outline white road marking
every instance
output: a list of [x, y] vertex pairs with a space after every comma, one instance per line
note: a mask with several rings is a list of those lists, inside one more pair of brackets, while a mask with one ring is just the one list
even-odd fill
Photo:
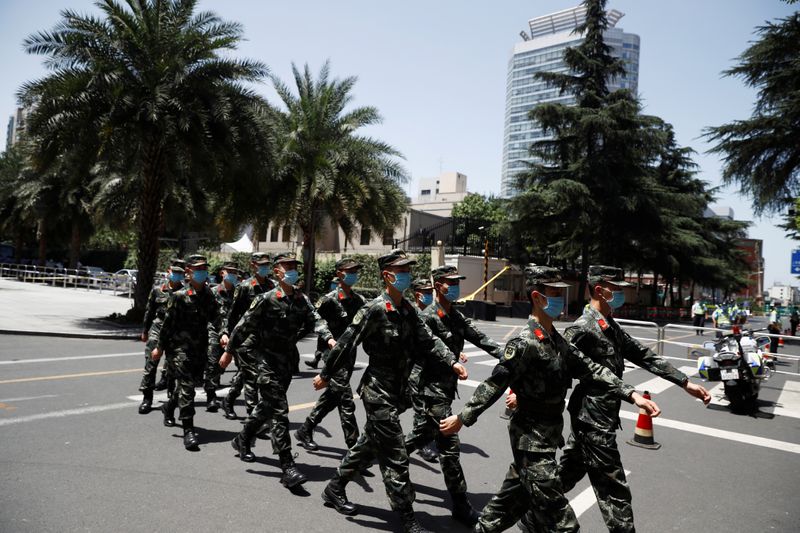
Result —
[[[646, 391], [652, 394], [658, 394], [674, 386], [674, 384], [661, 377], [656, 377], [636, 386], [637, 391], [638, 390]], [[696, 367], [684, 366], [679, 368], [679, 370], [690, 377], [696, 373]]]
[[82, 360], [106, 358], [127, 357], [137, 355], [144, 356], [144, 349], [143, 351], [138, 352], [92, 355], [76, 356], [43, 358], [31, 359], [9, 360], [0, 361], [0, 365], [24, 364], [31, 363], [59, 362], [63, 361]]
[[[596, 495], [592, 486], [590, 486], [577, 494], [574, 498], [570, 499], [570, 504], [576, 516], [579, 517], [586, 511], [597, 503]], [[631, 471], [626, 469], [624, 471], [627, 478], [631, 473]]]
[[132, 404], [131, 402], [120, 403], [86, 407], [52, 412], [5, 419], [0, 419], [0, 427], [10, 425], [54, 418], [60, 418], [77, 415], [89, 414], [112, 410], [131, 408]]
[[40, 396], [18, 397], [16, 398], [0, 399], [0, 403], [16, 402], [30, 400], [46, 398], [51, 398], [58, 397], [58, 395], [42, 395]]
[[[778, 450], [796, 454], [800, 454], [800, 444], [793, 443], [740, 433], [717, 429], [699, 425], [668, 419], [658, 418], [654, 420], [654, 425], [722, 439]], [[639, 414], [624, 410], [619, 413], [621, 418], [636, 421], [638, 418]]]

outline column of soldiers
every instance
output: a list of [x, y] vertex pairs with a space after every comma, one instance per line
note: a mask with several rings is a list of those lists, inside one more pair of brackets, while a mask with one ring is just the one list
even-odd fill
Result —
[[[207, 410], [215, 413], [220, 406], [215, 394], [221, 373], [234, 360], [238, 370], [221, 405], [225, 418], [235, 418], [234, 402], [244, 389], [248, 418], [231, 444], [241, 461], [253, 462], [255, 437], [268, 424], [274, 454], [279, 456], [282, 484], [293, 489], [307, 480], [295, 463], [289, 433], [287, 392], [299, 360], [297, 342], [312, 331], [318, 338], [317, 356], [307, 366], [323, 368], [311, 383], [323, 393], [295, 436], [299, 446], [315, 452], [314, 429], [328, 413], [338, 408], [347, 452], [321, 495], [325, 504], [346, 515], [355, 515], [359, 508], [347, 498], [346, 485], [377, 460], [391, 508], [398, 513], [405, 532], [426, 532], [414, 516], [408, 454], [435, 443], [438, 455], [454, 519], [481, 532], [503, 531], [516, 524], [525, 531], [579, 531], [578, 521], [565, 495], [585, 474], [590, 478], [609, 532], [634, 532], [631, 496], [615, 441], [621, 400], [633, 403], [654, 417], [660, 414], [658, 406], [621, 381], [625, 359], [684, 388], [688, 394], [709, 403], [710, 393], [623, 331], [614, 320], [612, 311], [623, 304], [625, 283], [620, 268], [591, 266], [588, 282], [591, 299], [582, 316], [561, 335], [553, 324], [564, 308], [564, 284], [557, 268], [534, 266], [525, 268], [525, 288], [532, 310], [525, 331], [502, 347], [478, 329], [452, 304], [459, 299], [461, 276], [453, 266], [434, 267], [430, 279], [411, 282], [410, 267], [416, 263], [399, 249], [377, 259], [385, 290], [370, 302], [353, 290], [363, 266], [349, 257], [337, 261], [331, 291], [320, 298], [315, 307], [297, 286], [299, 261], [293, 254], [252, 255], [253, 277], [240, 283], [241, 273], [234, 264], [223, 264], [220, 284], [212, 288], [207, 284], [208, 264], [203, 256], [189, 256], [185, 262], [173, 261], [168, 282], [152, 290], [142, 336], [147, 345], [140, 414], [151, 411], [157, 360], [165, 353], [168, 379], [174, 389], [162, 409], [165, 426], [174, 426], [177, 406], [187, 451], [198, 449], [198, 435], [194, 428], [194, 386], [202, 383], [208, 397]], [[510, 387], [514, 392], [506, 400], [513, 410], [508, 424], [513, 460], [499, 491], [479, 514], [470, 504], [460, 458], [459, 430], [474, 423]], [[459, 414], [451, 412], [458, 379], [467, 379], [465, 340], [500, 359], [491, 376], [480, 384]], [[367, 422], [359, 432], [351, 382], [358, 344], [368, 354], [368, 365], [357, 387]], [[555, 452], [563, 446], [563, 413], [573, 380], [580, 380], [568, 403], [572, 431], [559, 463]], [[399, 417], [410, 406], [414, 408], [412, 430], [405, 435]], [[415, 304], [402, 296], [412, 286]]]

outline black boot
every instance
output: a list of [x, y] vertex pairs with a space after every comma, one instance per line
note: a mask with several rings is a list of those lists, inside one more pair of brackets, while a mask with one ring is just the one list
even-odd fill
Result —
[[152, 407], [153, 395], [153, 389], [143, 391], [143, 398], [141, 403], [138, 409], [139, 414], [147, 414], [151, 411]]
[[163, 415], [163, 425], [167, 427], [171, 427], [175, 426], [176, 422], [174, 416], [174, 408], [171, 408], [169, 402], [162, 404], [161, 408]]
[[453, 519], [469, 527], [474, 526], [477, 522], [480, 514], [473, 508], [467, 497], [463, 492], [458, 494], [451, 494], [452, 501], [453, 501], [452, 514]]
[[251, 450], [252, 443], [251, 442], [251, 437], [246, 435], [246, 430], [242, 430], [231, 442], [231, 445], [237, 452], [241, 461], [246, 462], [255, 462], [255, 456]]
[[283, 471], [281, 482], [284, 486], [290, 489], [306, 482], [307, 480], [306, 476], [298, 470], [293, 459], [290, 451], [281, 452], [280, 459], [281, 467]]
[[315, 356], [312, 360], [308, 361], [304, 361], [304, 364], [309, 368], [313, 369], [317, 369], [319, 365], [320, 357]]
[[339, 514], [349, 515], [353, 515], [357, 514], [358, 510], [357, 506], [348, 500], [345, 489], [345, 486], [337, 476], [328, 483], [323, 492], [322, 497], [326, 505], [333, 507]]
[[215, 394], [214, 390], [207, 391], [207, 402], [206, 411], [214, 413], [218, 411], [220, 407], [220, 404]]
[[419, 450], [418, 453], [424, 460], [430, 463], [437, 463], [439, 454], [434, 446], [433, 441], [431, 441]]
[[295, 437], [298, 441], [298, 445], [309, 451], [315, 451], [319, 449], [319, 447], [313, 439], [313, 428], [306, 421], [295, 433]]
[[233, 400], [229, 399], [226, 395], [222, 400], [222, 405], [221, 405], [225, 418], [231, 420], [236, 420], [238, 417], [234, 410], [233, 404]]
[[522, 517], [517, 523], [517, 527], [524, 533], [537, 533], [539, 529], [535, 521], [531, 512], [530, 511], [525, 514]]
[[184, 443], [185, 450], [196, 451], [199, 449], [197, 436], [195, 432], [192, 419], [187, 419], [183, 421], [183, 427], [184, 433], [183, 437]]
[[166, 389], [167, 389], [168, 384], [165, 372], [162, 372], [160, 380], [159, 380], [155, 386], [155, 390], [158, 391], [162, 391]]

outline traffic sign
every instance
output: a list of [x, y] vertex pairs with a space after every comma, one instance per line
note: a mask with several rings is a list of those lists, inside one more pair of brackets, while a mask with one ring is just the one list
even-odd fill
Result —
[[800, 274], [800, 250], [793, 250], [791, 257], [791, 274]]

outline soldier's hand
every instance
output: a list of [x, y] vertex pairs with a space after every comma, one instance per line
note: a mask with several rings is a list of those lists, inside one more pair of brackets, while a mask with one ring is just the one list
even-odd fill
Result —
[[695, 384], [689, 381], [687, 381], [683, 389], [689, 394], [703, 401], [704, 405], [708, 405], [711, 400], [711, 396], [708, 390], [706, 390], [703, 386]]
[[232, 360], [232, 354], [226, 351], [221, 356], [219, 361], [219, 365], [222, 369], [226, 369], [229, 365]]
[[336, 345], [336, 341], [332, 338], [328, 340], [327, 344], [330, 349], [333, 349]]
[[459, 363], [455, 363], [452, 368], [454, 372], [458, 377], [459, 380], [466, 380], [468, 377], [468, 371], [463, 365]]
[[462, 352], [460, 353], [459, 359], [461, 363], [467, 363], [468, 361], [468, 357], [466, 353]]
[[517, 408], [517, 398], [516, 394], [512, 392], [507, 395], [505, 400], [505, 404], [507, 408], [513, 410]]
[[158, 361], [160, 358], [163, 352], [157, 347], [151, 351], [151, 357], [154, 361]]
[[328, 381], [324, 379], [319, 374], [313, 378], [312, 383], [315, 390], [320, 390], [326, 388], [328, 385]]
[[146, 342], [148, 337], [147, 332], [142, 332], [141, 336], [140, 338], [142, 342]]
[[651, 400], [646, 399], [636, 392], [631, 394], [631, 398], [635, 405], [639, 407], [640, 409], [644, 409], [646, 413], [652, 417], [658, 417], [661, 413], [661, 411], [657, 404]]
[[452, 415], [442, 420], [441, 420], [439, 424], [440, 432], [446, 435], [452, 435], [460, 431], [463, 426], [461, 419], [456, 415]]
[[219, 345], [224, 349], [227, 346], [229, 339], [228, 335], [224, 334], [220, 337]]

